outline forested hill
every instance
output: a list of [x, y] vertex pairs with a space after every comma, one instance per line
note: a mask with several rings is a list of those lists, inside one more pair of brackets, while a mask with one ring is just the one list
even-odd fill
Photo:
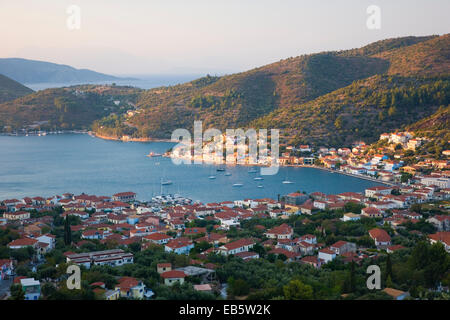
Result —
[[215, 127], [220, 129], [252, 126], [268, 128], [282, 128], [284, 136], [293, 141], [331, 145], [350, 142], [354, 139], [362, 138], [370, 141], [375, 139], [379, 131], [401, 127], [414, 122], [435, 112], [439, 106], [448, 104], [448, 78], [450, 67], [450, 35], [441, 36], [407, 37], [379, 41], [358, 49], [318, 53], [290, 58], [245, 72], [221, 77], [208, 76], [185, 84], [148, 90], [137, 100], [137, 111], [133, 116], [108, 118], [96, 123], [94, 129], [104, 134], [119, 137], [123, 134], [167, 138], [176, 127], [191, 129], [194, 120], [202, 120], [205, 127]]
[[0, 104], [0, 131], [11, 132], [19, 131], [23, 129], [28, 130], [40, 129], [45, 130], [59, 130], [90, 129], [93, 122], [106, 116], [117, 113], [120, 114], [125, 113], [129, 109], [133, 107], [138, 95], [144, 90], [123, 86], [83, 85], [70, 87], [49, 89], [36, 92], [8, 102]]
[[23, 85], [18, 82], [11, 79], [1, 74], [0, 75], [0, 103], [11, 100], [13, 100], [22, 96], [29, 94], [33, 92], [33, 90]]

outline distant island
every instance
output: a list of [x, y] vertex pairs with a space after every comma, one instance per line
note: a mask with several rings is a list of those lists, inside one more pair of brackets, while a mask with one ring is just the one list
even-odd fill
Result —
[[66, 65], [47, 62], [43, 61], [31, 60], [19, 58], [0, 58], [0, 73], [14, 80], [24, 84], [45, 83], [56, 83], [79, 82], [106, 81], [112, 81], [122, 79], [122, 78], [93, 71], [88, 69], [79, 69]]

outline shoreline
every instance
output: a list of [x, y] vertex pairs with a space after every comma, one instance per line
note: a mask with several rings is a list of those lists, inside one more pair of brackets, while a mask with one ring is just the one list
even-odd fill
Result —
[[122, 138], [107, 136], [101, 135], [91, 131], [89, 131], [88, 134], [93, 137], [105, 140], [117, 141], [128, 142], [173, 142], [169, 139], [165, 139], [147, 138]]
[[[279, 167], [307, 168], [316, 169], [326, 171], [332, 173], [336, 173], [348, 176], [373, 182], [390, 186], [398, 186], [399, 184], [393, 182], [383, 181], [369, 176], [359, 175], [354, 174], [332, 169], [314, 165], [291, 165], [293, 164], [285, 165], [281, 165], [280, 163]], [[219, 166], [232, 166], [255, 167], [267, 167], [266, 165], [260, 164], [229, 164], [225, 163], [219, 164], [212, 162], [202, 161], [202, 164], [205, 164]], [[171, 156], [164, 154], [163, 157], [171, 158]], [[182, 159], [184, 158], [179, 158]]]

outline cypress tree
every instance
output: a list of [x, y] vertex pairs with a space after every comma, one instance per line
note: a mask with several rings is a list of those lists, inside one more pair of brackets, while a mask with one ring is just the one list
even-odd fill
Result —
[[66, 216], [64, 230], [64, 241], [66, 245], [70, 245], [72, 241], [71, 232], [71, 230], [69, 222], [69, 216]]

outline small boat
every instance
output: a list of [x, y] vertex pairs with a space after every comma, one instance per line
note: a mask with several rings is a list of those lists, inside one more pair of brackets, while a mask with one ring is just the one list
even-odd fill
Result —
[[282, 181], [283, 184], [293, 184], [294, 182], [287, 180]]
[[263, 180], [263, 178], [261, 177], [255, 177], [254, 180]]
[[233, 187], [241, 187], [244, 185], [241, 183], [237, 183], [233, 184]]
[[216, 176], [212, 175], [212, 176], [207, 177], [212, 180], [212, 179], [216, 179]]
[[227, 172], [226, 171], [225, 176], [231, 176], [231, 173]]
[[216, 170], [219, 172], [221, 172], [225, 171], [225, 168], [217, 168]]
[[170, 180], [162, 180], [161, 183], [161, 185], [171, 185], [173, 182]]
[[264, 186], [262, 185], [257, 185], [258, 188], [264, 188]]
[[145, 156], [150, 157], [158, 157], [162, 156], [162, 154], [151, 152], [147, 155]]

